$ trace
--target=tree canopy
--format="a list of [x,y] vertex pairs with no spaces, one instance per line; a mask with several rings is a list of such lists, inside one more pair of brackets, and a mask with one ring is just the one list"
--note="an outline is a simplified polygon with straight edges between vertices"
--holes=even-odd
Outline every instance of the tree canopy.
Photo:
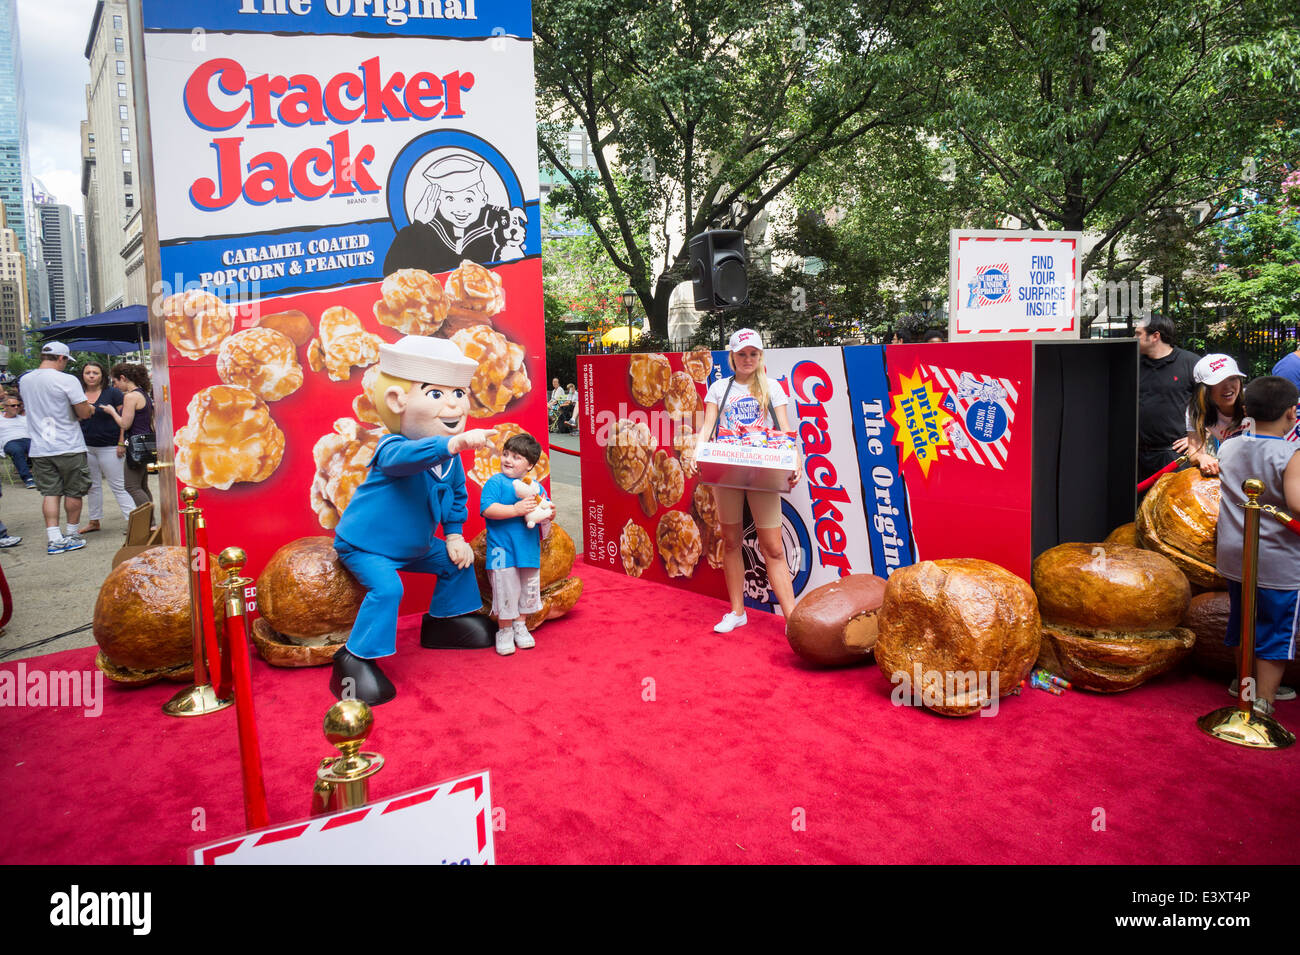
[[[647,5],[629,0],[538,0],[535,8],[540,139],[543,156],[564,181],[548,201],[590,224],[595,243],[641,299],[657,338],[666,337],[668,296],[686,276],[687,241],[726,214],[742,229],[769,208],[787,213],[775,235],[779,251],[818,261],[816,282],[788,267],[756,280],[766,313],[810,290],[859,327],[881,330],[925,292],[944,295],[949,228],[995,228],[1011,217],[1034,229],[1082,231],[1094,238],[1082,270],[1115,280],[1155,274],[1177,283],[1218,228],[1293,168],[1300,74],[1300,7],[1290,0],[981,0],[777,3],[773,0],[675,0]],[[593,144],[590,169],[571,164],[563,139],[576,124]]]
[[[845,5],[836,0],[811,0],[798,6],[775,0],[672,0],[650,4],[635,0],[539,0],[534,9],[542,155],[566,182],[550,199],[590,223],[597,239],[639,297],[657,335],[667,335],[668,297],[685,275],[688,240],[727,211],[740,208],[734,224],[743,229],[810,166],[876,128],[918,119],[927,100],[908,68],[904,36],[914,2]],[[564,135],[576,122],[592,143],[594,170],[574,169],[563,147]]]
[[1117,239],[1140,232],[1171,208],[1198,208],[1196,226],[1208,229],[1235,205],[1240,190],[1279,170],[1283,157],[1270,153],[1271,131],[1279,121],[1295,125],[1300,55],[1296,5],[1282,0],[1037,0],[951,0],[940,5],[920,50],[949,73],[936,111],[927,122],[933,133],[955,149],[957,176],[984,174],[994,209],[1013,215],[1032,228],[1095,232],[1100,238],[1084,259],[1084,275],[1105,261]]

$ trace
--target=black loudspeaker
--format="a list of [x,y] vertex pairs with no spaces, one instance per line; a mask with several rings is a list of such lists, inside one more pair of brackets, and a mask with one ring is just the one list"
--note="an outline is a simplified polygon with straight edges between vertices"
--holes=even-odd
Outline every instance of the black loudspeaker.
[[749,297],[745,263],[743,232],[734,230],[711,230],[696,236],[689,242],[689,253],[695,310],[710,311],[739,307],[748,304]]

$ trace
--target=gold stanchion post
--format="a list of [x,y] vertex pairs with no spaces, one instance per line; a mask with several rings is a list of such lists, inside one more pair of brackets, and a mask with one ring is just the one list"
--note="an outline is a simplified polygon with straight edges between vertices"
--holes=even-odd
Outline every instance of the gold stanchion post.
[[376,753],[362,752],[361,748],[373,725],[373,713],[370,706],[359,700],[343,700],[333,705],[324,718],[323,729],[326,739],[340,751],[340,756],[323,758],[318,768],[312,799],[311,815],[317,815],[364,806],[368,801],[368,780],[384,766],[384,757]]
[[[197,573],[208,573],[206,555],[199,555],[196,539],[198,519],[201,513],[197,506],[198,490],[186,487],[181,495],[186,505],[182,512],[186,525],[186,543],[189,568],[190,606],[193,643],[194,684],[173,696],[161,709],[166,715],[180,717],[199,716],[218,711],[233,704],[233,695],[230,699],[220,700],[210,683],[205,654],[203,614],[211,616],[214,610],[210,605],[205,607],[200,597],[201,592],[197,577]],[[201,566],[203,570],[195,570],[195,566]]]
[[1254,687],[1254,641],[1256,622],[1256,591],[1257,587],[1259,534],[1261,506],[1257,500],[1264,489],[1262,481],[1250,477],[1242,485],[1246,497],[1243,541],[1240,653],[1240,664],[1238,676],[1238,701],[1235,706],[1218,709],[1198,719],[1197,725],[1205,733],[1230,743],[1256,749],[1280,749],[1288,747],[1295,742],[1295,736],[1275,719],[1255,711],[1250,687]]

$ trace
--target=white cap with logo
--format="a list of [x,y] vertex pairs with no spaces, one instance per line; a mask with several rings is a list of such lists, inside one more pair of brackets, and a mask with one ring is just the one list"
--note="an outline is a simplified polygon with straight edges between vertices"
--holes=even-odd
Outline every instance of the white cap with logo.
[[1194,367],[1194,382],[1213,386],[1231,377],[1245,377],[1232,357],[1224,354],[1209,354],[1199,360]]
[[761,351],[764,347],[759,333],[752,329],[744,328],[736,331],[729,340],[728,349],[731,353],[737,352],[746,347],[754,347]]

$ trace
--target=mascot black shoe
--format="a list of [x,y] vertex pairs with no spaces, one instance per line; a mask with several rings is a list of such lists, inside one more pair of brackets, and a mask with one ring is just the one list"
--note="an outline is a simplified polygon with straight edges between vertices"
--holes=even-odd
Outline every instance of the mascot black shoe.
[[346,647],[339,649],[334,657],[330,688],[337,699],[358,699],[372,707],[391,701],[396,696],[396,689],[375,661],[362,658],[350,653]]
[[420,641],[422,647],[429,649],[485,649],[495,646],[496,625],[489,617],[475,613],[452,617],[438,618],[425,613],[422,620]]

